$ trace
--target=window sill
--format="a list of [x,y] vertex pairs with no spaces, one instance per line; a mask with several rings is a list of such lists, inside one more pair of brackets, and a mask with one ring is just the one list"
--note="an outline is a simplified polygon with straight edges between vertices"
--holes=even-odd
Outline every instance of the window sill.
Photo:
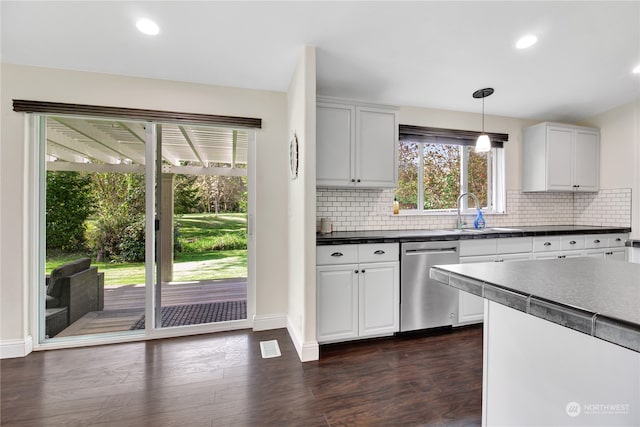
[[[428,212],[400,211],[400,214],[389,214],[390,217],[409,217],[432,216],[446,216],[457,217],[457,212],[442,211],[440,212]],[[490,212],[483,210],[481,214],[486,215],[497,216],[502,215],[507,215],[507,212]],[[465,216],[476,215],[476,210],[463,212],[460,215]]]

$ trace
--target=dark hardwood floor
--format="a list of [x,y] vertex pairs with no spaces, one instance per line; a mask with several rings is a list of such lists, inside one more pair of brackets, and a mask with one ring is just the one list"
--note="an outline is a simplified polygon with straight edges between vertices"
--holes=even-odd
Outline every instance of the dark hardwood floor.
[[[0,360],[1,426],[326,426],[359,425],[400,426],[426,425],[480,426],[482,377],[482,328],[472,327],[440,335],[406,338],[402,337],[320,347],[322,356],[318,362],[300,363],[286,330],[257,332],[237,331],[197,336],[93,347],[35,352],[24,358]],[[278,339],[283,357],[261,359],[259,341]]]

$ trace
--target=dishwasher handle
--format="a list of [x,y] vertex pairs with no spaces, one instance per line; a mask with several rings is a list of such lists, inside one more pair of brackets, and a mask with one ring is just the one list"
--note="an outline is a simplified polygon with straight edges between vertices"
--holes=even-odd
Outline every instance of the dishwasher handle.
[[409,249],[405,250],[406,255],[415,255],[428,254],[432,254],[439,253],[437,254],[446,253],[457,253],[457,247],[450,247],[448,248],[435,248],[413,249]]

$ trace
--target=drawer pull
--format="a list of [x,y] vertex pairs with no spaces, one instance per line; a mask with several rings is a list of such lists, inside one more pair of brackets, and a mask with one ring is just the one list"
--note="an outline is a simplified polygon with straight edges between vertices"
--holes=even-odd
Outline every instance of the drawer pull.
[[597,239],[593,241],[593,242],[597,244],[601,243],[601,241]]
[[382,255],[386,253],[385,252],[384,250],[376,250],[374,253],[374,254],[378,255]]
[[613,255],[613,252],[607,252],[604,254],[609,255]]
[[558,259],[562,259],[566,258],[566,255],[558,255],[557,257]]
[[618,242],[622,241],[622,239],[620,238],[616,238],[615,241]]
[[572,245],[573,245],[577,243],[577,242],[572,240],[573,241],[568,242]]
[[546,242],[545,241],[544,246],[551,246],[551,242]]
[[339,252],[335,252],[330,255],[333,257],[339,257],[343,256],[343,253]]

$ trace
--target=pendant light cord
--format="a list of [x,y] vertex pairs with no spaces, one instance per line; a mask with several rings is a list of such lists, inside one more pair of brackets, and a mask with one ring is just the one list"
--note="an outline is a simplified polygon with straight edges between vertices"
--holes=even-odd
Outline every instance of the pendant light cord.
[[485,133],[484,128],[484,116],[485,112],[484,107],[484,103],[485,97],[483,97],[482,100],[482,134],[484,134]]

